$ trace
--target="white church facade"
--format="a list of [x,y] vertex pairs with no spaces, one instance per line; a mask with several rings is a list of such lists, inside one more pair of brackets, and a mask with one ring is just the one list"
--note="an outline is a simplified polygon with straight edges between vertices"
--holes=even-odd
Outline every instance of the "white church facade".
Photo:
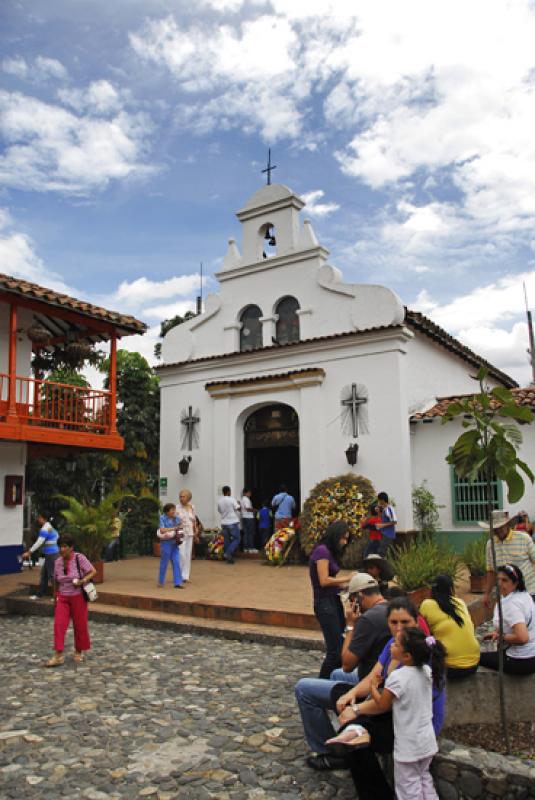
[[[417,415],[434,406],[438,397],[474,392],[473,374],[484,361],[421,314],[407,310],[395,292],[378,285],[345,283],[339,270],[328,263],[329,252],[318,242],[310,221],[299,218],[305,202],[283,185],[273,184],[258,189],[237,214],[243,231],[240,246],[232,238],[218,278],[219,293],[208,296],[203,313],[169,331],[162,344],[162,365],[158,367],[161,386],[161,501],[176,501],[180,487],[190,489],[201,520],[208,527],[219,523],[215,505],[222,486],[228,484],[237,496],[245,485],[253,490],[255,502],[270,501],[282,481],[302,504],[317,481],[354,469],[395,499],[400,530],[412,528],[411,486],[436,473],[438,481],[447,478],[448,486],[440,489],[440,498],[449,490],[448,466],[444,463],[449,437],[430,435],[439,425],[426,425]],[[490,364],[490,384],[514,387],[516,382]],[[346,454],[349,446],[358,445],[357,463],[350,468]],[[449,511],[444,513],[444,528],[456,525]]]

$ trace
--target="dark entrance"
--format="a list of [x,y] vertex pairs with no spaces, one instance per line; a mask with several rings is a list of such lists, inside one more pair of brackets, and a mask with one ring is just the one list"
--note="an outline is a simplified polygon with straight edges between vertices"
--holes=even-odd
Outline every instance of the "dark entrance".
[[249,416],[245,424],[245,484],[253,490],[253,502],[256,508],[264,501],[270,504],[272,497],[278,492],[281,483],[286,484],[289,493],[295,498],[298,510],[300,505],[299,454],[299,426],[298,415],[291,407],[281,404],[273,404],[260,409]]

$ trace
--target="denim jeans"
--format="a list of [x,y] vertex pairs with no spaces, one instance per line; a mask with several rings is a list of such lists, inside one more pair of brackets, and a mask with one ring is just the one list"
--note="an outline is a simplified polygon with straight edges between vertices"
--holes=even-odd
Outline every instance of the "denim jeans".
[[341,666],[341,653],[343,642],[343,634],[345,623],[343,607],[338,595],[332,595],[318,600],[314,603],[314,612],[322,630],[326,649],[325,657],[320,670],[319,678],[328,679],[333,670]]
[[336,682],[343,682],[348,684],[355,685],[359,682],[358,673],[358,668],[356,668],[350,672],[346,672],[341,668],[332,671],[330,676],[330,680]]
[[44,555],[44,563],[41,569],[39,589],[36,596],[41,597],[46,595],[48,590],[48,585],[53,583],[55,560],[61,555],[59,553]]
[[120,539],[117,537],[110,541],[106,547],[105,554],[105,558],[106,562],[117,561],[119,560]]
[[304,678],[299,680],[295,687],[295,694],[301,717],[306,740],[311,750],[317,753],[327,753],[327,749],[324,744],[326,740],[334,736],[335,732],[326,711],[335,709],[331,699],[331,693],[336,681],[313,678]]
[[242,518],[243,540],[243,550],[251,550],[255,548],[255,523],[254,518]]
[[171,561],[173,573],[173,582],[175,586],[182,585],[183,581],[180,567],[179,554],[179,549],[175,540],[160,540],[160,558],[159,583],[164,584],[169,561]]
[[233,524],[222,526],[224,537],[224,558],[228,559],[233,557],[234,554],[239,546],[240,540],[240,530],[238,522]]
[[369,540],[364,550],[363,555],[363,559],[366,559],[369,555],[374,554],[380,554],[382,539],[377,540]]

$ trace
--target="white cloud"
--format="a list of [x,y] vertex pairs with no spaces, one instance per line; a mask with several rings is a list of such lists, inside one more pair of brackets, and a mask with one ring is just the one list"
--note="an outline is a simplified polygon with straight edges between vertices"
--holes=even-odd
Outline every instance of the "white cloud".
[[24,58],[19,56],[6,58],[2,61],[2,70],[6,73],[23,80],[29,80],[35,83],[52,79],[65,80],[68,76],[67,70],[60,61],[56,59],[38,55],[31,64]]
[[28,75],[28,65],[25,59],[21,57],[12,57],[10,58],[5,58],[2,62],[2,70],[6,73],[14,76],[18,78],[23,79]]
[[58,96],[63,103],[72,107],[77,111],[82,112],[88,111],[99,114],[105,114],[109,112],[115,112],[123,107],[123,100],[119,91],[108,80],[100,80],[92,82],[86,89],[63,89],[58,92]]
[[8,209],[0,207],[0,272],[15,277],[27,280],[65,293],[72,294],[72,290],[66,285],[60,275],[48,269],[36,252],[34,243],[30,237],[16,230],[12,230],[14,223]]
[[208,93],[209,99],[196,100],[191,97],[184,103],[180,103],[176,121],[201,133],[217,128],[241,127],[250,132],[259,130],[266,139],[275,140],[284,136],[297,137],[300,131],[300,114],[296,104],[303,91],[303,83],[298,74],[295,53],[299,44],[297,34],[286,19],[270,15],[263,15],[255,19],[242,22],[235,29],[229,24],[199,27],[182,28],[173,17],[149,22],[143,31],[130,36],[132,47],[140,58],[168,70],[181,90],[191,95]]
[[60,80],[64,80],[69,76],[66,69],[61,62],[56,59],[44,56],[38,56],[35,60],[35,68],[40,75],[44,77],[56,78]]
[[[177,296],[189,295],[198,290],[199,284],[199,276],[195,274],[174,277],[163,281],[155,281],[142,277],[131,282],[123,281],[118,288],[114,296],[116,302],[125,302],[131,305],[140,306],[145,303],[159,299],[171,299]],[[167,317],[172,315],[167,312]]]
[[94,114],[78,116],[65,109],[22,94],[0,91],[0,132],[7,144],[4,153],[0,158],[0,183],[7,186],[38,191],[54,191],[79,194],[106,187],[110,181],[145,176],[154,170],[143,163],[146,146],[146,138],[151,126],[144,116],[121,111],[110,119]]
[[523,283],[525,283],[528,297],[535,301],[535,271],[513,275],[508,275],[495,282],[477,288],[465,295],[460,296],[448,303],[443,305],[431,298],[427,291],[421,292],[414,307],[430,315],[435,322],[450,331],[458,331],[466,329],[468,321],[471,328],[482,328],[497,322],[514,319],[523,313],[524,300]]
[[173,318],[172,317],[178,315],[182,316],[188,311],[195,311],[195,302],[192,300],[185,300],[144,308],[142,312],[146,317],[159,319],[160,320]]
[[325,194],[323,190],[315,190],[307,193],[301,194],[302,199],[305,201],[307,213],[313,216],[322,217],[328,216],[336,211],[340,208],[339,204],[332,202],[320,202]]

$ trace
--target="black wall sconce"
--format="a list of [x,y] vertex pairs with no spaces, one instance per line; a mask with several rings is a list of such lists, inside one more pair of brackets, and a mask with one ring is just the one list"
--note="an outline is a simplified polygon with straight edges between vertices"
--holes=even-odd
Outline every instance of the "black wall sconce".
[[348,464],[352,467],[356,465],[358,458],[358,454],[359,446],[356,442],[352,444],[350,444],[345,453]]
[[181,475],[186,475],[188,472],[190,464],[192,460],[192,456],[184,456],[178,463],[179,471]]

